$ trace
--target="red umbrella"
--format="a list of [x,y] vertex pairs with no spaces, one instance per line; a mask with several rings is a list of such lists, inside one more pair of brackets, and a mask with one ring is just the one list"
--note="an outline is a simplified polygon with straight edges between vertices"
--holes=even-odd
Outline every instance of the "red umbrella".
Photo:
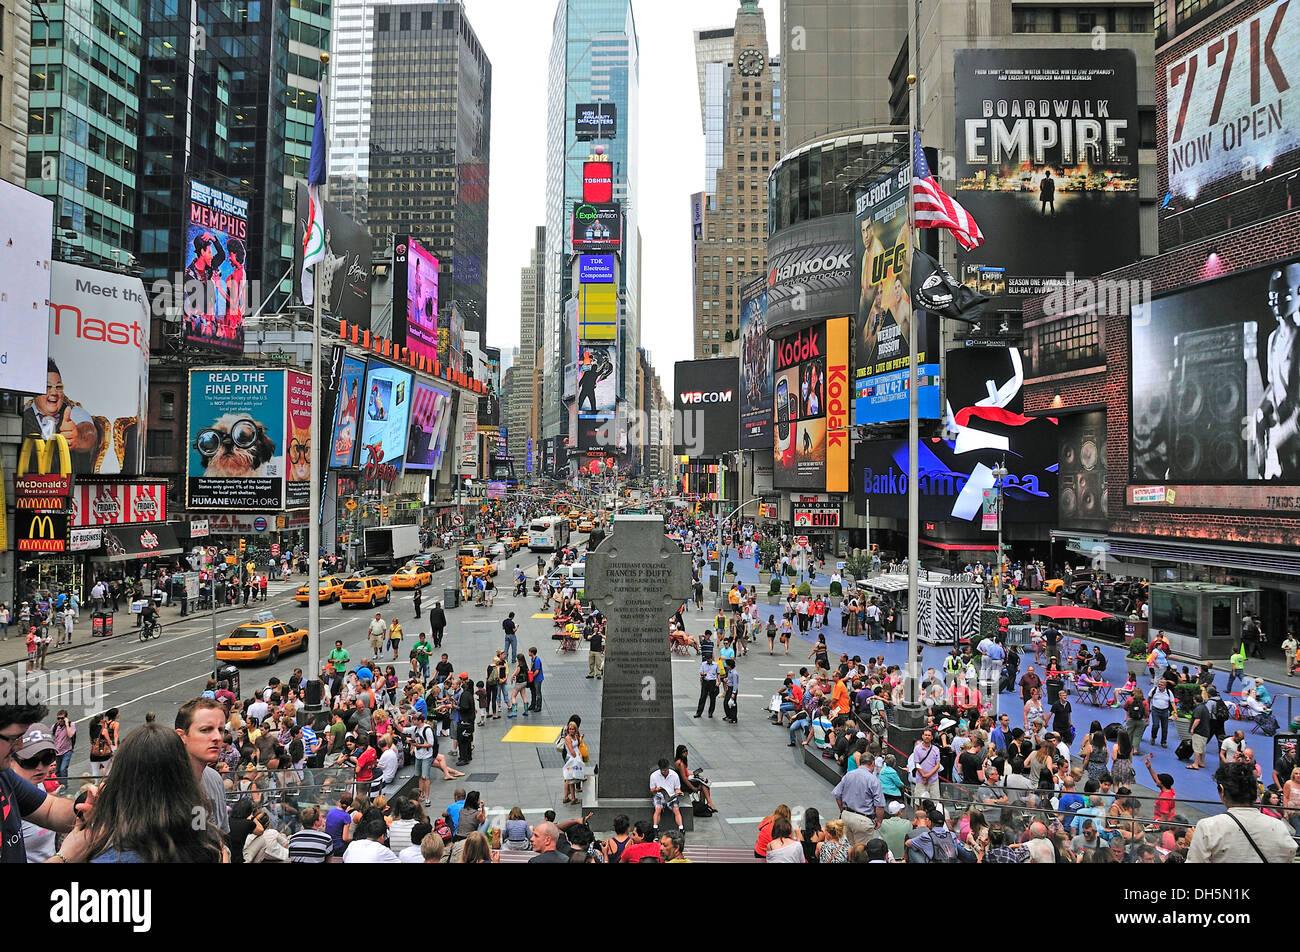
[[1102,620],[1113,616],[1095,609],[1085,607],[1065,606],[1052,606],[1044,608],[1034,609],[1029,612],[1030,615],[1039,615],[1058,620],[1065,619]]

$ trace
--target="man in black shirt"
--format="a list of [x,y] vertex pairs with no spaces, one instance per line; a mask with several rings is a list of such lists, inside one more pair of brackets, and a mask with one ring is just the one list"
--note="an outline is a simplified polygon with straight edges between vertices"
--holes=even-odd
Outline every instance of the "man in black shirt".
[[600,629],[588,622],[584,638],[588,641],[590,650],[589,655],[589,672],[586,678],[603,678],[604,636]]
[[435,666],[436,682],[446,682],[450,677],[454,669],[448,658],[448,654],[442,654],[441,659]]
[[1064,690],[1058,692],[1057,701],[1051,706],[1052,722],[1052,731],[1072,740],[1074,733],[1074,729],[1071,722],[1071,716],[1072,706]]
[[434,605],[429,614],[429,625],[434,647],[441,647],[444,632],[446,625],[446,616],[440,601],[435,601]]
[[472,760],[475,717],[474,683],[465,672],[460,677],[460,694],[458,702],[458,721],[457,732],[458,766],[466,765]]

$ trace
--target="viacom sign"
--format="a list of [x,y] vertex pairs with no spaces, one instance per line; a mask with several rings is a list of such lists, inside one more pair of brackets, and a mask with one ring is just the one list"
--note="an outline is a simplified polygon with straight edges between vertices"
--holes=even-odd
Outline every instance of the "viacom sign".
[[693,457],[716,457],[739,448],[739,411],[735,395],[738,390],[739,360],[735,358],[717,358],[706,360],[676,362],[674,380],[676,397],[673,429],[674,453]]

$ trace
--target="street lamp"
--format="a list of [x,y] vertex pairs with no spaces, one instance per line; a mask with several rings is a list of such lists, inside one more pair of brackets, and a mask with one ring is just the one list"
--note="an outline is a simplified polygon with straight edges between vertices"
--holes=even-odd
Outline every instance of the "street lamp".
[[996,567],[996,589],[1000,602],[1002,590],[1003,562],[1003,500],[1002,483],[1008,472],[1005,466],[1005,458],[990,471],[995,479],[995,498],[997,518],[997,544]]

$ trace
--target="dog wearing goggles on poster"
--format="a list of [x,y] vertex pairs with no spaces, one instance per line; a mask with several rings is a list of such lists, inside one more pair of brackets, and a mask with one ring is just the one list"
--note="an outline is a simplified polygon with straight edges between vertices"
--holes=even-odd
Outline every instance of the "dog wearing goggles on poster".
[[253,477],[266,475],[266,466],[274,458],[276,449],[274,442],[267,436],[265,426],[249,417],[236,414],[225,414],[216,420],[212,426],[205,428],[198,433],[193,447],[200,453],[205,477]]

